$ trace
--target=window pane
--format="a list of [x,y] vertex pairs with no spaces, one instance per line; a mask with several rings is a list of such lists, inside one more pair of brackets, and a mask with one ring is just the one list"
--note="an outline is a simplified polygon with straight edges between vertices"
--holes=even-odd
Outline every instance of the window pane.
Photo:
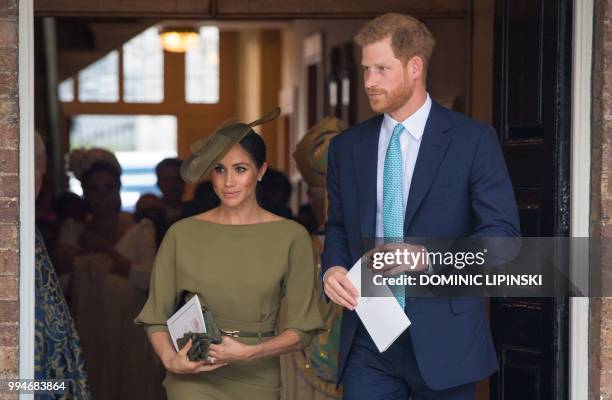
[[157,28],[151,27],[123,45],[123,65],[124,93],[123,98],[125,102],[150,103],[159,103],[163,101],[164,94],[163,81],[164,83],[163,65],[164,61],[163,56],[163,51]]
[[118,52],[115,50],[79,72],[79,100],[82,102],[118,102],[119,98],[118,77]]
[[200,36],[197,43],[194,48],[187,52],[185,61],[186,67],[186,82],[185,89],[187,103],[198,103],[213,104],[219,102],[219,30],[215,27],[202,27],[200,30]]
[[60,102],[70,102],[74,101],[74,82],[73,78],[68,78],[61,82],[58,86],[58,97]]
[[[104,148],[115,154],[122,168],[121,185],[122,210],[127,211],[133,211],[135,203],[142,194],[147,193],[160,194],[159,190],[156,185],[155,166],[163,159],[169,157],[176,157],[177,151],[177,124],[176,117],[172,115],[151,116],[145,115],[79,115],[72,118],[70,132],[70,149],[95,147]],[[70,190],[80,195],[82,191],[80,182],[71,175],[70,180]]]

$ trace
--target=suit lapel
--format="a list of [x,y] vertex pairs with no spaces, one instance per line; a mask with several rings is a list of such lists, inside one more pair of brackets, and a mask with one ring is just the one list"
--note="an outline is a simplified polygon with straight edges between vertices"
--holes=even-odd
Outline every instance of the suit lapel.
[[376,181],[377,175],[378,143],[383,116],[373,118],[365,124],[359,133],[360,137],[359,143],[353,149],[355,171],[357,179],[358,191],[360,198],[355,200],[359,205],[359,209],[361,232],[362,238],[374,238],[376,226],[376,196],[377,186]]
[[435,102],[432,102],[432,106],[426,124],[415,167],[409,192],[405,215],[404,226],[404,232],[406,233],[410,224],[433,180],[445,155],[451,139],[452,126],[447,114],[447,110],[442,107]]

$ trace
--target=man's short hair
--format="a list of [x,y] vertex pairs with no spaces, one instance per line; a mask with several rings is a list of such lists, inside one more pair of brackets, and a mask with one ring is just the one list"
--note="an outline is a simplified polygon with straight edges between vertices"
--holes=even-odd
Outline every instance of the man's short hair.
[[165,158],[156,165],[155,171],[158,176],[159,172],[162,168],[167,167],[174,167],[178,169],[180,169],[182,162],[179,158]]
[[425,70],[427,68],[435,43],[434,39],[430,32],[424,24],[413,17],[396,13],[388,13],[377,17],[364,26],[355,36],[354,41],[361,47],[374,43],[389,37],[391,40],[391,47],[396,57],[401,60],[404,64],[415,56],[419,56],[423,61]]

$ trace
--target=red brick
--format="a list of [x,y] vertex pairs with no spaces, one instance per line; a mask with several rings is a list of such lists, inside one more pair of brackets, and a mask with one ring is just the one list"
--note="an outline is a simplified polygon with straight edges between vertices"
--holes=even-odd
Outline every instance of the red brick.
[[0,47],[7,48],[17,48],[18,40],[18,24],[16,18],[5,18],[0,21],[0,36],[2,40]]
[[18,348],[14,346],[7,346],[3,347],[0,347],[0,377],[8,377],[15,376],[18,371]]
[[609,319],[608,322],[612,324],[612,302],[610,299],[604,298],[601,302],[601,312],[602,320]]
[[606,87],[602,87],[603,92],[601,96],[602,104],[601,103],[602,111],[602,119],[605,121],[612,119],[612,95],[610,92],[606,91]]
[[16,0],[0,0],[0,18],[15,17],[17,16],[17,4]]
[[[17,151],[18,137],[17,70],[17,0],[0,0],[0,96],[8,96],[9,100],[0,100],[0,173],[12,173],[16,175],[0,176],[0,197],[18,198],[18,155]],[[7,248],[12,250],[0,250],[0,256],[0,289],[0,298],[6,298],[11,300],[0,301],[0,321],[18,320],[18,276],[18,254],[17,205],[16,201],[5,201],[0,201],[0,221],[5,223],[9,221],[16,223],[9,225],[0,225],[0,248]],[[17,342],[18,338],[18,327],[16,323],[8,324],[0,323],[0,376],[15,376],[17,372],[18,354]]]
[[18,98],[8,100],[4,99],[0,99],[0,119],[12,121],[16,121],[18,117],[19,110],[18,103]]
[[[605,394],[609,395],[610,393],[610,387],[612,390],[612,373],[606,373],[602,371],[600,379],[602,391],[602,395],[606,395]],[[601,398],[605,399],[607,399],[610,397],[606,396]]]
[[2,300],[8,300],[15,301],[18,299],[19,287],[19,281],[18,276],[5,275],[0,277],[0,288],[3,288],[0,292],[0,304]]
[[[8,174],[4,175],[0,174],[0,198],[6,198],[13,199],[19,197],[19,176],[16,174]],[[3,221],[0,217],[0,221]]]
[[19,319],[19,304],[17,300],[0,300],[0,323],[13,322],[17,322]]
[[612,172],[605,172],[607,173],[602,173],[602,190],[603,196],[601,196],[607,199],[612,199]]
[[0,250],[0,275],[18,275],[19,257],[18,252],[13,250]]
[[18,230],[17,225],[13,224],[0,224],[0,249],[8,249],[17,250],[18,242]]
[[13,98],[17,96],[18,90],[18,79],[15,70],[7,71],[0,70],[0,98]]
[[[612,145],[608,143],[604,143],[602,146],[602,171],[607,172],[612,171]],[[611,103],[612,105],[612,100]]]
[[7,149],[16,150],[18,142],[18,124],[16,118],[8,119],[2,119],[0,116],[0,149]]
[[0,150],[0,173],[18,173],[18,152],[14,150]]
[[19,338],[19,325],[15,321],[10,323],[0,323],[0,347],[11,346],[9,347],[14,347],[18,346]]
[[602,131],[604,132],[608,132],[608,135],[604,134],[602,139],[601,142],[603,143],[612,144],[612,120],[610,121],[605,121],[602,126]]
[[610,325],[603,325],[605,322],[602,315],[601,339],[601,344],[602,348],[605,347],[612,349],[612,326]]
[[10,72],[17,73],[18,69],[18,61],[17,63],[18,57],[18,50],[15,48],[4,48],[0,47],[0,71],[8,73]]
[[605,225],[608,224],[612,223],[612,199],[603,198],[600,200],[601,208],[601,223]]
[[0,200],[0,221],[8,223],[19,223],[19,205],[17,200]]
[[608,372],[612,371],[612,349],[604,348],[602,348],[601,351],[600,364],[601,362],[601,371],[605,371]]

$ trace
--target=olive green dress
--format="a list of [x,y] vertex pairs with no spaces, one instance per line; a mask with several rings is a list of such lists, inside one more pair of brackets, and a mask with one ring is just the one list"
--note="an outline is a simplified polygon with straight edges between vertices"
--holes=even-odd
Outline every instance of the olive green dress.
[[[160,247],[151,277],[149,298],[135,322],[143,324],[148,333],[167,330],[166,321],[174,312],[176,303],[183,290],[197,293],[202,304],[211,310],[221,329],[251,332],[265,332],[274,331],[282,298],[287,297],[287,321],[285,327],[298,333],[302,346],[307,345],[315,334],[324,326],[318,307],[317,278],[313,261],[311,239],[302,226],[288,219],[248,225],[222,225],[191,217],[175,223],[168,231]],[[280,391],[279,357],[268,357],[248,361],[231,363],[214,371],[191,375],[180,375],[167,372],[164,382],[169,400],[182,399],[251,400],[278,399]],[[238,338],[242,343],[253,344],[270,338]]]

